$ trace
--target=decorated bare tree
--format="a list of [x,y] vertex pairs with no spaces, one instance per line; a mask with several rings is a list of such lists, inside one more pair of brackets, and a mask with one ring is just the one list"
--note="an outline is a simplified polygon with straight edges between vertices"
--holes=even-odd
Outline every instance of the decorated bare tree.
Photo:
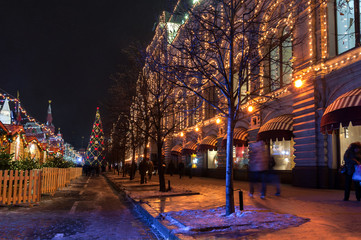
[[296,1],[283,2],[258,0],[254,1],[222,0],[206,0],[202,1],[181,1],[170,20],[165,18],[161,26],[164,36],[167,40],[168,46],[159,49],[167,60],[159,61],[155,58],[150,59],[152,65],[159,69],[160,77],[166,79],[169,83],[197,96],[201,100],[211,106],[227,120],[226,171],[226,215],[234,213],[233,162],[232,153],[234,128],[237,121],[249,116],[247,109],[258,111],[267,107],[269,102],[277,100],[275,91],[290,85],[292,81],[293,59],[292,49],[294,45],[302,43],[307,36],[308,31],[295,31],[295,26],[303,28],[309,15],[314,14],[317,5]]
[[[165,166],[162,151],[163,145],[166,139],[179,125],[183,120],[176,119],[177,111],[182,111],[182,108],[175,108],[184,97],[182,92],[176,92],[176,88],[174,86],[170,85],[163,79],[159,73],[151,71],[141,72],[138,83],[139,90],[137,98],[133,106],[136,113],[134,121],[137,126],[143,133],[147,143],[149,139],[155,142],[157,147],[157,162],[159,177],[160,191],[166,191],[164,174]],[[145,149],[144,154],[145,157],[147,153]]]

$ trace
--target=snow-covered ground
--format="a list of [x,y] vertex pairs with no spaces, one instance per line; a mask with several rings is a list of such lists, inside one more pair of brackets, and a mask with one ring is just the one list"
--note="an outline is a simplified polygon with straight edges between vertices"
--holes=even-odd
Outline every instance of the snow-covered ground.
[[225,208],[221,207],[212,209],[196,210],[185,210],[181,211],[164,213],[163,216],[173,225],[178,226],[173,232],[189,235],[197,234],[201,232],[225,232],[230,231],[246,232],[251,230],[255,231],[272,230],[278,230],[298,226],[310,220],[308,219],[299,217],[289,214],[281,214],[268,211],[264,209],[259,209],[249,206],[241,212],[237,206],[235,212],[227,216],[225,214]]
[[158,211],[158,219],[175,234],[179,237],[192,237],[208,239],[211,236],[226,238],[237,238],[241,236],[255,235],[264,232],[271,232],[292,227],[296,227],[310,220],[307,218],[300,217],[290,214],[283,214],[270,211],[267,208],[259,207],[249,204],[248,195],[245,204],[244,210],[240,211],[237,204],[236,211],[227,217],[223,200],[224,196],[219,191],[219,186],[211,186],[195,187],[197,180],[193,179],[193,184],[180,184],[190,180],[188,179],[180,180],[172,178],[173,186],[170,191],[164,192],[159,192],[159,186],[156,181],[149,182],[145,184],[140,184],[138,180],[131,181],[124,179],[115,178],[109,174],[108,177],[122,189],[124,189],[127,195],[137,202],[145,203]]

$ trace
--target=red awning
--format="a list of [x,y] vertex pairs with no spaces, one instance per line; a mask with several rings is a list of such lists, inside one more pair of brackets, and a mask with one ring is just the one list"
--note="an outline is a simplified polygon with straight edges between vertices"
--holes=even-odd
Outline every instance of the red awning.
[[205,150],[217,150],[217,137],[212,135],[210,136],[206,136],[201,142],[199,146],[199,149],[200,151]]
[[196,153],[197,145],[195,142],[191,141],[188,142],[184,145],[181,153],[184,155],[188,154],[192,154]]
[[171,154],[178,155],[180,155],[182,150],[182,146],[180,145],[175,145],[171,150]]
[[355,126],[357,125],[361,125],[361,87],[356,89],[355,89],[344,94],[340,96],[326,108],[326,109],[321,120],[321,130],[324,134],[326,131],[331,132],[335,129],[337,129],[340,127],[340,123],[344,128],[348,126],[350,122]]
[[257,141],[261,140],[266,141],[272,139],[274,142],[276,139],[280,140],[284,139],[286,140],[290,140],[293,136],[293,116],[288,114],[286,114],[272,119],[265,123],[260,129],[257,136]]
[[[247,141],[248,134],[247,129],[243,128],[236,128],[234,129],[233,140],[233,145],[236,146],[242,146],[247,145]],[[227,134],[226,134],[223,139],[222,142],[222,146],[224,146],[225,148],[227,141]]]

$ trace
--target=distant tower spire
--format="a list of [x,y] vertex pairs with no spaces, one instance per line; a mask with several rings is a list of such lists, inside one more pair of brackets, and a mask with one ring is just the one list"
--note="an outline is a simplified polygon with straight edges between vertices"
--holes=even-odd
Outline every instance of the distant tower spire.
[[8,98],[6,98],[3,105],[1,110],[0,113],[0,121],[4,124],[11,124],[11,114],[9,105]]
[[16,109],[17,113],[16,120],[17,125],[20,125],[21,123],[21,119],[22,121],[21,117],[20,102],[19,95],[20,97],[19,92],[18,90],[17,92],[17,100]]
[[48,128],[53,132],[51,133],[55,133],[55,128],[53,124],[52,123],[53,120],[51,108],[51,100],[49,100],[49,104],[47,114],[47,120],[46,124]]

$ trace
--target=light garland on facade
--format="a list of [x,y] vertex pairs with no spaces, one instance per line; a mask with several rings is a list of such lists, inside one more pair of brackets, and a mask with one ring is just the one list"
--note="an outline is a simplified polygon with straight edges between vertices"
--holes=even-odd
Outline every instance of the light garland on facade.
[[312,56],[313,58],[313,44],[312,29],[313,31],[312,24],[312,14],[311,16],[312,8],[311,9],[312,5],[312,4],[311,0],[309,0],[308,3],[308,16],[309,20],[308,22],[309,26],[308,30],[309,34],[309,55],[311,59],[310,62],[312,66],[313,61]]
[[321,11],[321,22],[324,24],[321,24],[321,36],[323,35],[322,39],[321,37],[322,51],[322,59],[325,59],[327,56],[327,47],[328,49],[327,42],[327,36],[328,38],[327,29],[327,2],[325,1],[322,2]]

